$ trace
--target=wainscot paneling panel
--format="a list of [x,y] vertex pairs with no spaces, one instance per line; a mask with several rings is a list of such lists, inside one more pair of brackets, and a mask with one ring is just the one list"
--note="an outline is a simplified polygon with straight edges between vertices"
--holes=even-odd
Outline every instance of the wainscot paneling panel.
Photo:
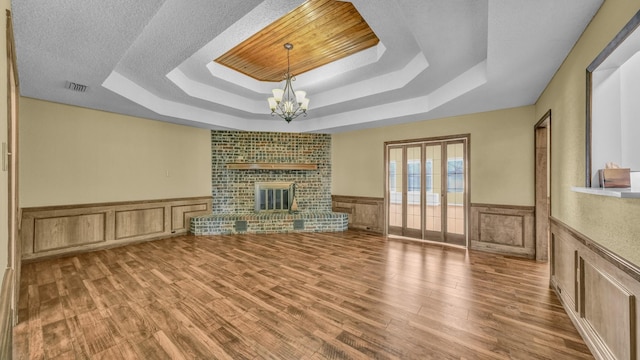
[[581,316],[608,346],[609,350],[613,353],[616,359],[630,359],[633,351],[635,326],[632,322],[635,310],[635,298],[627,289],[612,278],[604,271],[598,268],[584,259],[580,257],[581,292],[580,301]]
[[[639,359],[638,346],[639,337],[637,326],[639,322],[636,299],[640,292],[640,268],[632,264],[556,219],[551,218],[551,231],[552,235],[551,258],[552,262],[551,285],[562,302],[565,309],[597,359]],[[575,292],[567,291],[567,284],[575,283]]]
[[172,231],[184,231],[188,230],[190,223],[191,217],[202,214],[203,212],[207,213],[207,204],[195,204],[197,205],[175,206],[171,206],[171,214],[172,218],[171,223],[172,227]]
[[39,252],[67,247],[100,242],[105,241],[105,213],[97,213],[83,215],[54,217],[50,218],[38,218],[34,219],[34,252]]
[[485,204],[471,204],[470,225],[470,241],[472,249],[502,253],[530,258],[535,258],[535,240],[534,207]]
[[[492,243],[511,246],[524,247],[524,216],[520,215],[510,215],[479,212],[479,234],[481,242]],[[506,228],[510,231],[505,231]]]
[[332,195],[332,211],[345,213],[349,214],[349,229],[356,229],[365,230],[377,233],[383,233],[384,229],[384,198],[349,196]]
[[576,284],[576,268],[577,250],[573,243],[563,239],[563,235],[557,234],[552,234],[552,251],[555,253],[551,260],[552,264],[552,276],[556,279],[557,285],[557,290],[563,293],[567,302],[572,308],[576,308],[577,289]]
[[114,203],[55,206],[22,209],[22,218],[21,240],[23,248],[22,259],[28,260],[62,255],[75,252],[92,250],[135,242],[167,237],[188,232],[189,217],[211,213],[211,197],[172,199]]
[[154,208],[120,211],[116,211],[115,220],[116,227],[115,236],[116,239],[124,239],[138,236],[155,234],[164,232],[165,226],[165,211],[164,207],[154,207]]

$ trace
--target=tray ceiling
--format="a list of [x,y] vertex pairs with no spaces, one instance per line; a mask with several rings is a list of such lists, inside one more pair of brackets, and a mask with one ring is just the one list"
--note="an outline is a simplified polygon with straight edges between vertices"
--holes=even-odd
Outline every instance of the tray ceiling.
[[309,0],[239,44],[214,61],[260,81],[278,82],[282,80],[287,67],[287,57],[284,43],[291,43],[295,46],[290,52],[291,74],[298,75],[369,48],[378,44],[379,40],[373,31],[351,3],[333,0]]
[[[140,0],[66,0],[62,1],[13,1],[12,6],[21,96],[146,118],[214,129],[330,133],[446,117],[534,104],[604,0],[459,0],[363,0],[343,1],[313,0],[307,3],[300,0]],[[268,40],[256,41],[255,47],[275,43],[271,55],[259,55],[268,65],[257,65],[258,71],[273,64],[272,73],[280,77],[285,69],[286,52],[282,46],[287,41],[293,43],[292,66],[307,66],[310,70],[298,69],[296,87],[306,90],[311,103],[307,117],[300,117],[290,123],[271,115],[266,99],[280,83],[260,80],[214,61],[260,32]],[[318,24],[336,22],[336,27],[324,31],[325,40],[344,41],[339,30],[342,25],[364,49],[351,53],[348,45],[324,53],[328,45],[309,46],[316,41],[299,41],[296,36],[305,34],[298,23],[287,27],[294,38],[284,41],[278,30],[264,30],[291,12],[328,6],[317,19]],[[379,41],[372,40],[349,27],[350,22],[369,27]],[[69,90],[68,83],[86,85],[86,92]],[[325,65],[311,65],[318,54]],[[301,16],[294,16],[292,22],[303,21]],[[351,22],[342,20],[341,16],[351,16]]]

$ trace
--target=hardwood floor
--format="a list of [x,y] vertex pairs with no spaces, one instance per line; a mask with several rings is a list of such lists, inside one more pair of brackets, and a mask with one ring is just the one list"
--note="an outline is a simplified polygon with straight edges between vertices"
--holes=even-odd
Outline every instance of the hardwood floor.
[[20,321],[14,331],[14,349],[15,359],[315,359],[588,359],[592,356],[548,285],[548,265],[533,261],[400,240],[359,232],[350,231],[343,233],[206,236],[186,236],[111,249],[23,265],[21,286]]

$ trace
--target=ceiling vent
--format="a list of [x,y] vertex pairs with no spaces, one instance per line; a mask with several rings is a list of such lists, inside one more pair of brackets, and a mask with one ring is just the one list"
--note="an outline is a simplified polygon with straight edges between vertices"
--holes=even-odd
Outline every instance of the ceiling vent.
[[67,81],[65,87],[73,91],[80,92],[86,92],[89,86],[81,84],[73,82]]

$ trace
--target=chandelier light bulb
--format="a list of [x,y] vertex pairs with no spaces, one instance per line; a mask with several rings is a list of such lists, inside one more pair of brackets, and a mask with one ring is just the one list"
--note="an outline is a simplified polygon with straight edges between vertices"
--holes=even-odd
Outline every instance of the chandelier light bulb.
[[282,101],[283,93],[284,95],[284,90],[282,89],[273,89],[272,92],[274,96],[273,96],[276,102],[278,102]]
[[304,111],[306,111],[308,108],[310,99],[309,98],[305,98],[300,106],[300,108]]
[[273,111],[275,110],[277,106],[277,102],[275,98],[274,97],[270,97],[269,99],[268,97],[269,108]]

